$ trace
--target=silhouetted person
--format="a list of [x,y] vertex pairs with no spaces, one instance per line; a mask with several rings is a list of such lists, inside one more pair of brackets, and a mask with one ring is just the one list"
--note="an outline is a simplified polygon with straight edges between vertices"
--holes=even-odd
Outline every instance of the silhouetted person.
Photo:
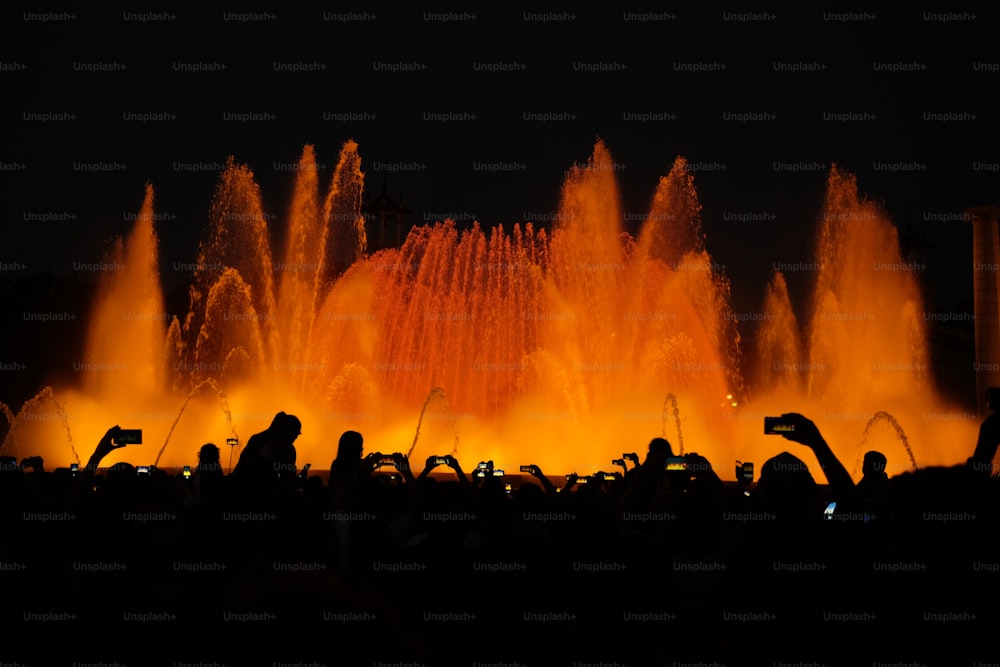
[[266,430],[253,435],[248,441],[232,474],[233,480],[239,492],[265,491],[280,485],[295,483],[296,471],[295,465],[296,451],[293,444],[301,432],[301,421],[296,417],[280,411]]
[[214,443],[207,443],[199,449],[198,457],[199,463],[196,471],[207,472],[221,472],[220,450]]
[[863,478],[858,483],[858,488],[863,491],[865,495],[886,495],[888,491],[888,476],[886,472],[887,462],[886,456],[880,452],[872,450],[865,453],[862,465]]
[[884,515],[888,510],[888,505],[890,485],[888,476],[886,472],[887,460],[885,455],[877,451],[867,451],[864,456],[862,467],[863,478],[856,484],[854,507],[874,519]]
[[195,491],[198,496],[209,494],[214,495],[220,491],[225,479],[222,469],[219,448],[212,443],[207,443],[200,448],[198,455],[199,462],[194,472],[194,479]]
[[364,441],[362,434],[356,431],[350,430],[344,432],[339,438],[337,456],[331,464],[328,485],[331,495],[335,494],[357,471],[362,459]]
[[655,466],[659,463],[658,469],[662,469],[666,458],[674,456],[671,445],[667,439],[660,437],[652,439],[649,444],[646,458],[643,465],[650,465]]
[[992,413],[981,424],[977,443],[973,455],[968,460],[967,464],[977,472],[989,477],[993,471],[992,461],[1000,444],[1000,416],[996,413],[1000,405],[1000,388],[995,387],[986,390],[985,395],[986,403]]
[[761,468],[757,486],[752,496],[757,509],[784,518],[815,520],[821,517],[820,490],[806,463],[796,456],[788,452],[783,452],[765,461]]
[[661,437],[656,437],[650,441],[645,459],[642,464],[633,470],[634,477],[622,495],[617,508],[620,530],[628,530],[635,527],[644,528],[645,526],[634,524],[622,523],[622,517],[628,513],[637,513],[647,511],[652,506],[657,495],[665,481],[665,468],[668,458],[673,457],[673,451],[669,441]]

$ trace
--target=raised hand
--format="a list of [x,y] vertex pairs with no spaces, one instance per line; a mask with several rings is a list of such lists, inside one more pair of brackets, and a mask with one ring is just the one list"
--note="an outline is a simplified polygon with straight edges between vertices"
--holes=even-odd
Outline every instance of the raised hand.
[[107,430],[99,442],[97,447],[95,453],[107,454],[114,450],[125,446],[125,443],[118,443],[117,439],[121,433],[121,429],[119,425],[115,425]]
[[799,413],[784,413],[781,417],[794,425],[794,430],[780,433],[787,439],[807,446],[813,451],[829,485],[833,490],[835,495],[842,496],[853,491],[854,485],[852,478],[832,450],[821,434],[814,422]]
[[577,482],[579,477],[576,472],[567,475],[566,481],[562,489],[564,492],[573,487]]
[[390,455],[397,470],[402,473],[409,472],[410,470],[409,462],[407,456],[399,452],[396,452]]
[[101,460],[108,454],[114,450],[125,446],[125,443],[118,443],[114,440],[119,436],[121,429],[118,424],[108,429],[97,445],[86,466],[85,469],[92,472],[96,470]]
[[794,425],[794,429],[790,431],[785,431],[781,432],[782,436],[787,439],[807,446],[811,448],[825,444],[825,442],[817,426],[808,418],[798,413],[784,413],[780,417]]
[[361,462],[358,469],[358,473],[370,473],[376,469],[381,460],[383,455],[379,452],[373,452],[364,457]]

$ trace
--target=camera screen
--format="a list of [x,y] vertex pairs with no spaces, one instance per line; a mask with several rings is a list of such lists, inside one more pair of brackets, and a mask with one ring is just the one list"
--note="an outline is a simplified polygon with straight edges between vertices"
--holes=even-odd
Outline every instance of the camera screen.
[[795,425],[792,423],[780,417],[764,417],[764,434],[772,434],[789,433],[795,431]]
[[116,443],[121,444],[142,444],[142,429],[120,429],[118,433],[114,438]]
[[669,471],[682,471],[687,470],[687,463],[685,457],[667,457],[665,465],[665,469]]

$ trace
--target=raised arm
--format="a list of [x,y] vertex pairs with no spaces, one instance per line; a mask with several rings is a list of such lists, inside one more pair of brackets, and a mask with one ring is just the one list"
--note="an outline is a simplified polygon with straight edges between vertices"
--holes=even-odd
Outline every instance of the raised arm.
[[90,487],[99,465],[105,456],[115,450],[125,446],[125,443],[117,443],[115,440],[121,432],[120,426],[116,425],[108,429],[95,448],[87,463],[79,472],[69,500],[71,508],[76,506],[84,490]]
[[467,476],[462,469],[457,458],[451,455],[447,455],[446,458],[448,461],[447,465],[454,470],[459,481],[464,488],[470,486],[470,482]]
[[791,431],[781,433],[787,439],[809,447],[813,452],[826,478],[828,484],[836,495],[845,495],[853,491],[854,483],[849,473],[838,459],[821,434],[815,423],[799,413],[784,413],[782,418],[793,423],[795,428]]
[[545,476],[539,466],[534,464],[527,466],[527,471],[530,475],[538,480],[548,495],[555,495],[557,492],[555,485]]

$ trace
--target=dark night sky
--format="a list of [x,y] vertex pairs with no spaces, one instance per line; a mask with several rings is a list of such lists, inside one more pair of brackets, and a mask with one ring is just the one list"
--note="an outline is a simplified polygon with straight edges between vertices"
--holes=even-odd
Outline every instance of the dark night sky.
[[[619,181],[625,211],[644,213],[659,177],[668,172],[676,156],[717,167],[695,172],[709,250],[731,280],[735,311],[758,309],[773,261],[809,261],[829,164],[836,162],[857,174],[861,190],[884,203],[897,225],[925,241],[923,282],[930,307],[945,312],[972,308],[971,229],[962,221],[941,221],[941,215],[997,200],[997,168],[996,113],[989,100],[1000,79],[994,40],[996,12],[933,14],[918,7],[843,16],[820,8],[754,8],[752,15],[695,4],[633,21],[627,5],[549,14],[532,6],[458,12],[443,20],[438,8],[304,10],[275,5],[269,8],[160,12],[148,17],[112,9],[67,13],[10,6],[0,16],[0,77],[5,103],[0,111],[6,131],[0,149],[4,241],[0,246],[6,322],[2,355],[17,356],[31,334],[19,320],[27,284],[45,272],[73,279],[72,262],[97,262],[108,238],[126,232],[148,181],[156,187],[158,210],[177,217],[159,224],[166,286],[188,279],[169,270],[172,262],[193,262],[218,173],[178,171],[176,163],[224,163],[229,154],[254,169],[268,210],[282,219],[294,176],[280,167],[296,161],[305,143],[314,144],[327,180],[345,139],[357,140],[370,192],[379,192],[387,163],[418,163],[425,168],[389,174],[390,194],[403,197],[417,223],[440,212],[471,213],[485,225],[510,223],[555,209],[565,170],[588,157],[599,136],[622,166]],[[524,169],[503,174],[476,172],[474,162],[519,163]],[[767,222],[735,222],[730,213],[770,212]],[[822,168],[795,174],[775,167],[777,163],[821,164]],[[45,222],[26,220],[27,213],[64,213],[71,219]],[[788,278],[799,299],[809,290],[809,275]],[[117,164],[110,172],[86,173],[76,163]],[[736,122],[727,114],[767,114],[768,120]],[[267,114],[268,120],[238,122],[231,113]],[[626,115],[649,111],[667,119],[637,122]],[[138,123],[127,116],[156,113],[168,119]],[[546,112],[570,118],[546,122],[525,117]],[[837,121],[824,118],[848,112],[868,120]],[[426,120],[439,113],[454,113],[465,120]],[[287,65],[303,63],[313,71],[275,71]],[[195,64],[209,65],[213,71],[185,72]],[[340,114],[359,114],[364,120],[345,122]],[[416,71],[384,71],[399,63]]]

